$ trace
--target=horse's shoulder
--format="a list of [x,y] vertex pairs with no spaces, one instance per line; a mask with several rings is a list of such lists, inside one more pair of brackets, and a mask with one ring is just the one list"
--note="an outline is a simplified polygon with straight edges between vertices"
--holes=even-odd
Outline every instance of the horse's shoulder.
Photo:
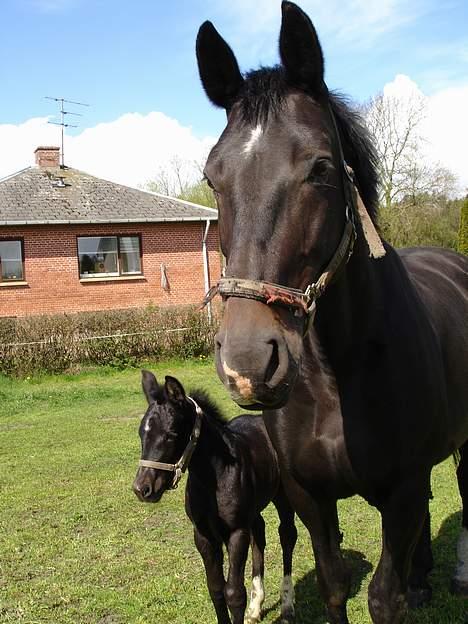
[[434,304],[438,300],[444,299],[447,304],[447,298],[466,298],[468,283],[468,258],[452,250],[448,249],[429,247],[422,247],[418,248],[404,248],[397,251],[414,285],[425,302]]

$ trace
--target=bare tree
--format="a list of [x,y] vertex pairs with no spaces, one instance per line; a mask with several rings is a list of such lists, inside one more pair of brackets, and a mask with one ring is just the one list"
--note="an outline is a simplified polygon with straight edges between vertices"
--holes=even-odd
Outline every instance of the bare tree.
[[407,186],[406,173],[411,155],[419,151],[421,140],[419,133],[419,126],[424,116],[425,108],[424,97],[416,93],[406,97],[396,97],[381,93],[371,99],[363,108],[363,113],[370,131],[374,137],[379,159],[381,190],[381,201],[385,207],[389,208],[395,200],[405,194],[405,188]]
[[158,169],[154,178],[145,183],[144,188],[147,190],[165,195],[174,197],[209,207],[216,208],[216,203],[212,191],[208,186],[203,176],[203,162],[183,160],[180,156],[175,155],[170,160],[167,165]]
[[197,176],[197,170],[193,163],[183,160],[179,155],[174,155],[165,166],[160,166],[156,173],[154,178],[145,183],[144,188],[148,190],[170,196],[177,197],[185,192],[188,187],[193,184]]
[[415,206],[423,202],[428,207],[439,209],[446,200],[454,196],[457,190],[457,177],[447,168],[443,166],[440,162],[432,163],[423,158],[419,150],[411,150],[405,158],[402,163],[400,175],[401,179],[400,190],[400,198],[403,204]]

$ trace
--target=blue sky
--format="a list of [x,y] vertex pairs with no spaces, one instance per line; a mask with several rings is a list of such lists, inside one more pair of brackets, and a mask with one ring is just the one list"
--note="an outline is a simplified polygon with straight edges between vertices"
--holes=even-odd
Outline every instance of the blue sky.
[[[89,103],[89,109],[72,108],[85,116],[78,120],[80,129],[68,131],[77,136],[99,124],[112,122],[129,112],[144,116],[155,111],[191,130],[196,140],[216,136],[223,127],[225,115],[208,104],[199,83],[194,51],[196,32],[203,20],[210,19],[234,49],[243,70],[277,61],[277,42],[280,20],[280,0],[133,0],[3,0],[0,27],[0,58],[3,87],[0,102],[0,126],[20,126],[29,120],[54,114],[57,107],[43,96],[58,96]],[[425,95],[431,96],[448,89],[468,87],[468,0],[327,0],[303,0],[300,4],[313,20],[320,36],[326,59],[327,81],[331,88],[338,88],[360,102],[377,93],[398,74],[408,75]]]

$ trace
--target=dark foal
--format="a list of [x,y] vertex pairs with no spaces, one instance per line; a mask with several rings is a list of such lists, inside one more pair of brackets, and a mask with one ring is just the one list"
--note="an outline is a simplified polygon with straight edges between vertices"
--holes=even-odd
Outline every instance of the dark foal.
[[[281,485],[277,457],[267,434],[261,416],[240,416],[230,421],[224,420],[217,409],[202,392],[197,392],[189,398],[176,378],[166,376],[164,385],[159,385],[152,372],[142,371],[143,389],[149,404],[139,429],[142,446],[142,457],[133,488],[139,499],[145,502],[158,502],[166,490],[174,488],[187,465],[189,471],[185,495],[186,512],[194,527],[195,544],[203,559],[209,592],[216,611],[218,624],[230,624],[232,619],[233,624],[254,623],[259,622],[264,595],[263,583],[264,569],[265,525],[260,512],[271,502],[276,506],[280,520],[279,532],[283,555],[283,579],[281,593],[281,621],[286,624],[294,621],[294,592],[291,579],[292,557],[297,535],[294,520],[294,513],[286,498]],[[244,578],[249,542],[252,548],[252,590],[250,604],[246,614],[247,600]],[[227,548],[229,567],[227,581],[223,571],[223,543]]]

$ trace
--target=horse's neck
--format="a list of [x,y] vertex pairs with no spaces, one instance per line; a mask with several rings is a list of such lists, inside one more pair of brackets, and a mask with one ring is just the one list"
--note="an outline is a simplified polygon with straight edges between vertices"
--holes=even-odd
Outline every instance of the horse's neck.
[[375,263],[384,261],[369,258],[366,242],[360,237],[356,243],[354,252],[344,270],[335,283],[330,286],[317,303],[317,311],[316,320],[314,324],[320,346],[330,367],[335,371],[344,362],[348,362],[361,347],[370,340],[378,340],[382,321],[382,285],[378,269]]
[[200,432],[200,436],[189,466],[189,472],[199,475],[212,468],[225,463],[226,458],[230,456],[230,443],[228,431],[222,430],[222,426],[215,422],[215,419],[207,415],[203,415]]

